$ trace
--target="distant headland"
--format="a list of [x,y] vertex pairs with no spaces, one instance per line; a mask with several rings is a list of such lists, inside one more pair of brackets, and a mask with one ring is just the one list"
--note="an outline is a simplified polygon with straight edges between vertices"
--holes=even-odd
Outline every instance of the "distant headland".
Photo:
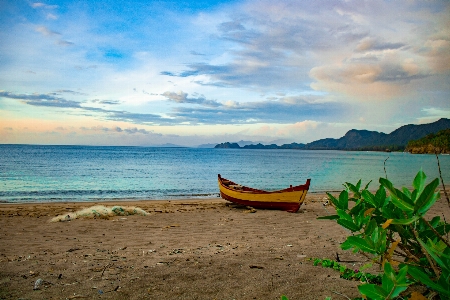
[[[450,119],[442,118],[435,122],[427,124],[415,125],[411,124],[402,126],[388,134],[375,131],[361,130],[351,129],[342,137],[338,139],[331,138],[321,139],[307,144],[299,143],[284,144],[280,146],[274,144],[264,145],[262,143],[246,145],[242,147],[237,143],[228,142],[217,144],[215,148],[255,149],[287,149],[310,150],[338,150],[361,151],[408,151],[414,153],[448,153],[450,150],[449,142],[450,126]],[[437,142],[439,147],[435,147],[433,143]],[[439,131],[438,138],[436,136]],[[425,139],[419,142],[420,139]]]

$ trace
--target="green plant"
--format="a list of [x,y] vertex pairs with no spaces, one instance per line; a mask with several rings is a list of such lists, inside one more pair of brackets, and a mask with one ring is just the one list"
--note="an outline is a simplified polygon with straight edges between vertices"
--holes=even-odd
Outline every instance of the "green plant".
[[388,179],[379,178],[380,185],[375,194],[368,190],[369,183],[361,190],[361,180],[355,185],[347,182],[343,191],[336,197],[328,193],[328,197],[336,209],[336,215],[322,217],[318,219],[331,219],[352,232],[341,245],[342,249],[361,253],[370,259],[372,264],[379,264],[383,274],[381,283],[365,283],[358,287],[359,292],[369,299],[394,299],[401,295],[410,295],[410,286],[421,286],[424,295],[432,296],[437,295],[442,299],[450,299],[450,247],[448,242],[444,237],[450,230],[450,225],[436,216],[430,219],[425,218],[426,213],[440,197],[440,193],[435,191],[439,184],[439,180],[435,179],[426,185],[426,175],[420,170],[413,181],[413,192],[405,188],[398,190]]
[[381,275],[374,275],[369,273],[365,273],[359,270],[355,270],[351,269],[344,265],[336,261],[329,259],[322,259],[317,258],[309,260],[313,260],[313,266],[321,265],[326,268],[331,268],[340,272],[340,277],[347,280],[357,280],[362,282],[375,283],[381,283]]

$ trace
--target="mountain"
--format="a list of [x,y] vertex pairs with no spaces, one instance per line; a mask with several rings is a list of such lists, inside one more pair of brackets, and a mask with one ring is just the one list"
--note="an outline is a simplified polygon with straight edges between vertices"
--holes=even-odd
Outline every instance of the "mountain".
[[277,148],[280,147],[275,144],[264,145],[260,143],[259,143],[255,145],[246,145],[242,148],[247,149],[279,149]]
[[450,119],[443,118],[433,123],[417,125],[410,124],[402,126],[389,134],[382,133],[374,131],[362,130],[353,129],[349,131],[342,137],[338,139],[323,139],[310,143],[305,146],[305,149],[314,150],[328,149],[329,150],[377,150],[375,151],[391,150],[395,151],[404,149],[409,141],[422,138],[429,134],[437,132],[444,129],[450,128]]
[[354,150],[377,151],[403,151],[407,145],[409,141],[420,139],[430,134],[446,129],[450,129],[450,119],[443,118],[435,122],[427,124],[415,125],[411,124],[402,126],[388,134],[375,131],[351,129],[344,136],[338,139],[330,138],[322,139],[306,144],[297,143],[285,144],[278,146],[276,144],[264,145],[260,143],[255,145],[246,145],[242,147],[237,143],[224,143],[216,145],[215,148],[232,148],[255,149],[291,149],[314,150]]
[[238,145],[240,144],[234,143],[226,142],[224,143],[218,144],[213,148],[242,148]]

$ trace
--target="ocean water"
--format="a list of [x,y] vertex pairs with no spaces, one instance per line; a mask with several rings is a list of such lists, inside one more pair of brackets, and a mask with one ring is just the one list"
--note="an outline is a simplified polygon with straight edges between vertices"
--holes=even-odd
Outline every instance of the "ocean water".
[[[374,189],[378,188],[378,178],[387,176],[398,187],[404,186],[410,187],[414,177],[421,168],[427,174],[429,181],[439,176],[436,155],[413,155],[406,153],[280,150],[220,149],[128,147],[52,146],[22,145],[0,145],[0,202],[84,201],[93,201],[119,199],[164,199],[218,197],[217,174],[239,183],[261,189],[274,190],[305,183],[307,178],[312,178],[310,192],[340,191],[344,182],[356,183],[360,179],[365,183],[372,180],[370,187]],[[450,155],[439,155],[444,182],[450,187]]]

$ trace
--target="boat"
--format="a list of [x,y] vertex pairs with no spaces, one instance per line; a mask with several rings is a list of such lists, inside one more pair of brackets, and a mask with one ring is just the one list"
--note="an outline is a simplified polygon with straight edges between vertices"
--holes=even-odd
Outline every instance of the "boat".
[[306,184],[295,186],[291,186],[285,189],[274,191],[266,191],[253,188],[234,183],[233,181],[224,178],[218,173],[218,181],[221,197],[224,199],[237,204],[248,206],[255,208],[274,209],[292,212],[297,212],[302,204],[309,189],[311,179],[307,179]]

